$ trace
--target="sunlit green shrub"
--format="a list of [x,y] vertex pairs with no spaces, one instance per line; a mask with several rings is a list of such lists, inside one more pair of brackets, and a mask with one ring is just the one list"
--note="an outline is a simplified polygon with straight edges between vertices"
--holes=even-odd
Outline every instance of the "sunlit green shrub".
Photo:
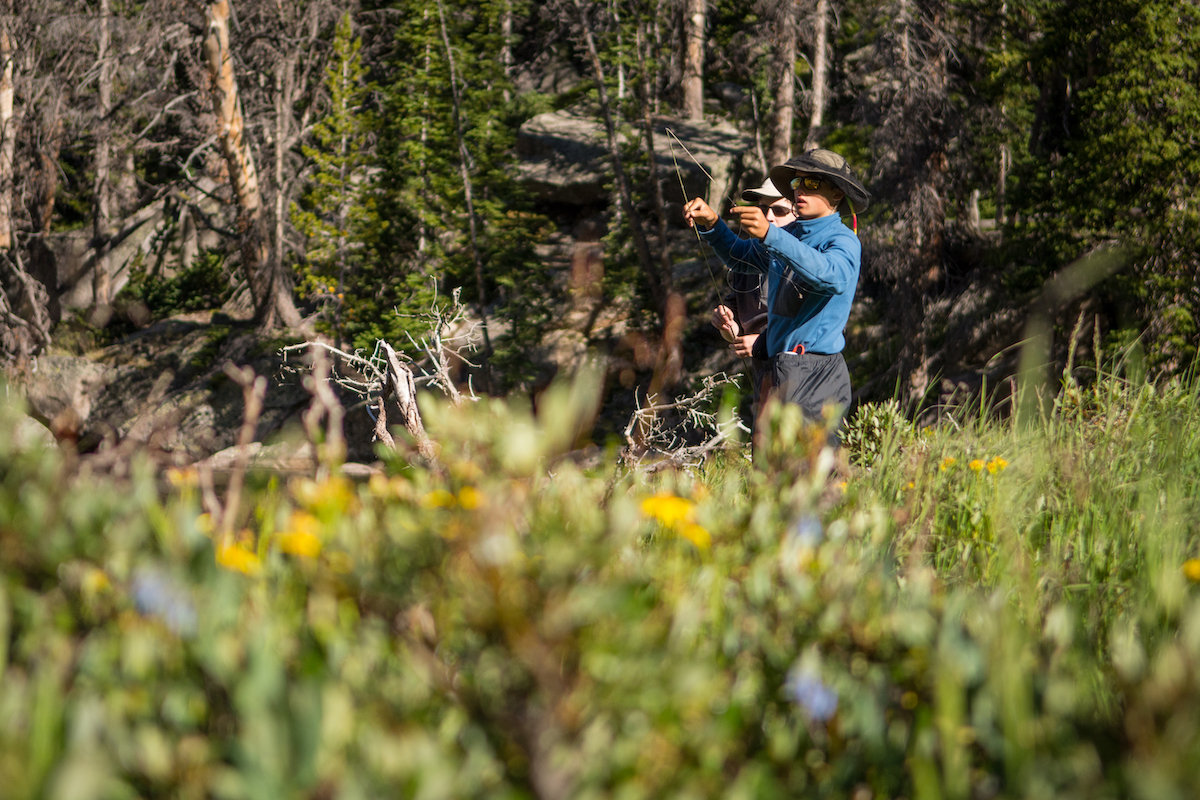
[[1194,482],[1200,462],[1193,388],[1098,387],[1073,411],[1029,427],[962,419],[880,459],[871,471],[835,477],[826,432],[779,408],[761,469],[734,458],[708,473],[639,477],[612,466],[585,474],[567,457],[594,410],[595,385],[557,385],[531,410],[491,400],[458,411],[425,398],[422,409],[440,456],[429,468],[399,457],[369,482],[299,479],[266,485],[227,527],[205,515],[195,473],[136,466],[124,479],[94,477],[56,450],[18,449],[10,439],[14,409],[0,406],[0,785],[4,797],[959,797],[1187,796],[1200,777],[1200,606]]
[[864,403],[859,406],[846,424],[842,433],[842,442],[855,464],[869,467],[881,457],[889,446],[893,448],[912,443],[915,437],[913,424],[904,415],[896,399],[890,399],[881,403]]

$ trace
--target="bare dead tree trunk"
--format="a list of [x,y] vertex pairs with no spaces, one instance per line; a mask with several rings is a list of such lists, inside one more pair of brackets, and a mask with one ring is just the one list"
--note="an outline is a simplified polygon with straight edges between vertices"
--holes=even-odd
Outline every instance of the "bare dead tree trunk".
[[62,317],[58,293],[57,261],[46,240],[50,233],[54,213],[59,174],[58,159],[62,144],[63,126],[61,111],[63,96],[57,92],[44,115],[40,136],[34,136],[35,145],[33,174],[29,191],[26,196],[26,205],[31,221],[31,234],[27,244],[29,273],[45,287],[48,299],[47,311],[52,322],[56,322]]
[[572,0],[577,11],[583,38],[592,67],[605,126],[606,140],[619,198],[619,207],[624,216],[628,219],[640,265],[647,277],[655,304],[665,322],[667,314],[667,300],[670,293],[670,285],[664,283],[654,263],[645,234],[635,213],[629,179],[624,167],[611,106],[605,85],[605,74],[591,30],[586,10],[581,0]]
[[392,347],[384,342],[382,347],[387,363],[387,368],[383,386],[380,396],[379,409],[374,432],[378,438],[390,447],[395,448],[395,442],[387,428],[388,424],[386,408],[388,397],[394,396],[400,412],[400,422],[412,436],[420,456],[430,463],[436,463],[436,448],[424,429],[417,404],[414,378],[412,372],[400,359]]
[[13,77],[15,56],[13,42],[8,28],[7,17],[0,25],[0,251],[7,251],[13,247],[12,232],[13,163],[16,134],[16,126],[14,116],[14,90]]
[[229,0],[215,0],[207,5],[207,34],[204,47],[218,125],[218,134],[237,205],[242,262],[254,304],[256,321],[264,328],[299,325],[300,317],[295,308],[285,276],[276,272],[268,258],[268,238],[266,233],[261,192],[252,151],[245,137],[245,128],[230,48],[229,21],[231,12]]
[[647,63],[645,48],[648,44],[644,22],[639,21],[637,29],[637,53],[640,77],[642,118],[643,133],[649,165],[649,176],[658,224],[659,254],[663,285],[669,294],[672,290],[672,267],[669,246],[666,204],[658,168],[653,123],[651,113],[651,102],[652,82]]
[[795,72],[797,28],[795,0],[784,0],[779,7],[779,51],[774,73],[777,77],[775,92],[775,115],[769,159],[772,165],[781,164],[789,159],[792,153],[792,134],[795,111]]
[[[347,257],[349,241],[346,232],[348,228],[349,206],[345,189],[349,178],[347,168],[350,144],[348,131],[342,126],[339,144],[339,191],[337,230],[337,249],[339,268],[334,326],[337,346],[342,344],[342,328],[344,304],[342,300],[349,267]],[[343,86],[348,82],[350,61],[343,58],[341,65],[341,79]],[[349,115],[349,105],[344,91],[341,95],[341,106],[339,112],[343,119]]]
[[502,94],[504,102],[507,103],[511,101],[511,95],[508,83],[512,79],[513,57],[512,47],[513,35],[513,0],[506,0],[501,19],[501,34],[502,42],[500,56],[500,62],[503,68],[506,81]]
[[751,88],[752,111],[753,117],[756,151],[762,172],[765,176],[769,171],[769,166],[762,142],[761,128],[762,128],[757,101],[757,94],[755,89]]
[[108,55],[110,35],[109,28],[109,0],[100,0],[98,15],[99,39],[97,60],[99,64],[98,87],[99,98],[98,119],[96,130],[95,171],[93,213],[93,245],[95,250],[92,306],[98,313],[110,303],[109,229],[111,208],[110,163],[110,125],[112,78]]
[[0,269],[7,273],[2,282],[13,288],[11,297],[4,291],[0,290],[0,319],[4,324],[0,326],[0,352],[14,356],[20,361],[49,345],[51,324],[46,312],[47,300],[44,287],[27,273],[22,262],[20,248],[12,248],[7,251],[0,251]]
[[687,0],[685,28],[686,32],[686,42],[682,84],[683,92],[683,116],[690,120],[702,120],[704,115],[703,98],[703,70],[705,51],[706,19],[706,0]]
[[608,9],[616,24],[617,58],[617,78],[618,82],[617,95],[618,102],[624,101],[626,94],[626,82],[624,57],[625,46],[618,5],[614,0],[608,0]]
[[829,0],[817,0],[814,23],[816,34],[812,64],[813,69],[811,102],[812,102],[808,131],[804,146],[805,151],[817,147],[819,143],[819,129],[822,123],[828,88],[828,34]]
[[275,186],[273,250],[271,255],[272,269],[276,274],[281,274],[283,269],[285,225],[285,198],[287,193],[284,173],[285,147],[291,115],[289,110],[290,86],[293,67],[292,58],[281,59],[277,66],[275,78],[275,87],[274,178]]
[[1008,144],[1001,144],[999,155],[999,166],[996,189],[995,214],[995,227],[1001,230],[1006,222],[1006,188],[1008,173],[1011,163],[1011,154]]
[[475,213],[472,182],[469,167],[471,160],[466,144],[459,92],[458,76],[446,25],[443,4],[438,0],[437,5],[442,36],[446,50],[451,82],[453,107],[452,114],[458,143],[461,178],[463,182],[469,225],[469,236],[474,264],[478,298],[478,308],[484,342],[483,363],[484,390],[491,392],[489,359],[492,351],[489,334],[486,309],[487,299],[482,260],[478,244],[477,218]]

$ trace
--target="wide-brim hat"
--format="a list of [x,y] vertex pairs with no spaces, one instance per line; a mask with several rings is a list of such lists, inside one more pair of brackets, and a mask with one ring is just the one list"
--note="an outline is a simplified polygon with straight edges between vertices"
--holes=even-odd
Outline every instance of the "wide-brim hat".
[[763,199],[787,198],[791,199],[790,195],[786,192],[782,190],[768,177],[761,186],[754,188],[749,188],[742,192],[741,197],[743,201],[754,203]]
[[847,199],[853,204],[852,211],[857,212],[867,209],[871,198],[869,194],[855,176],[851,168],[842,156],[832,151],[820,148],[807,151],[802,155],[788,160],[785,164],[772,167],[769,173],[770,181],[778,187],[790,187],[792,179],[799,173],[819,175],[826,177],[845,193]]

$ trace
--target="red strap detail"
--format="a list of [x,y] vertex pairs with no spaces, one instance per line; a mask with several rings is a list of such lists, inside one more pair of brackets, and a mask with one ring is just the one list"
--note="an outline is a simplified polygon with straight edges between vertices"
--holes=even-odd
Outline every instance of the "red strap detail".
[[793,353],[804,354],[806,353],[805,345],[801,344],[796,344],[793,348],[791,352]]

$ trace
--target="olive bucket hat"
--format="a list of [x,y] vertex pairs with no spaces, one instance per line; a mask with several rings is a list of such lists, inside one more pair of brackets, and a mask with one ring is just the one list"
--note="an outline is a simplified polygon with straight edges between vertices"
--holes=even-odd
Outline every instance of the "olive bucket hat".
[[790,159],[784,164],[770,168],[769,175],[771,182],[780,187],[789,187],[793,178],[799,173],[824,176],[842,190],[851,204],[850,212],[860,212],[867,208],[871,199],[869,194],[855,176],[845,159],[840,155],[830,150],[817,148],[807,151],[803,155]]

